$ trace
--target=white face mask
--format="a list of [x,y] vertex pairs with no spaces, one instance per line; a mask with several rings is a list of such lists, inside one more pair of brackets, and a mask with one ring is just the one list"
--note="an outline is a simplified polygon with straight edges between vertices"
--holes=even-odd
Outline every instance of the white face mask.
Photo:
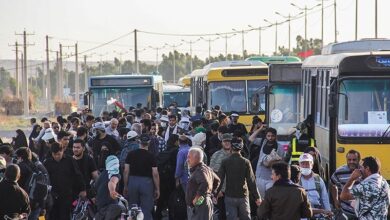
[[300,170],[301,174],[305,176],[307,176],[311,174],[312,170],[309,168],[302,168],[301,166]]

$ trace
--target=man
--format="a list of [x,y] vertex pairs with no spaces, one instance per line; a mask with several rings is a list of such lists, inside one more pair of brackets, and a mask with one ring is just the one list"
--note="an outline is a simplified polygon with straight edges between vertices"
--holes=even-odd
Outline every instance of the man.
[[116,189],[118,184],[121,177],[119,173],[119,161],[117,157],[110,155],[105,161],[105,169],[100,175],[96,183],[96,189],[97,191],[96,204],[98,212],[94,218],[97,220],[112,220],[116,219],[120,216],[122,209],[118,204],[117,198],[119,195]]
[[30,125],[31,123],[32,130],[29,136],[29,148],[32,149],[34,148],[34,143],[33,139],[37,137],[39,135],[40,131],[41,130],[40,125],[37,124],[36,119],[37,118],[31,118],[30,121]]
[[[216,173],[218,173],[220,169],[223,160],[231,156],[231,142],[233,137],[231,133],[227,133],[222,135],[222,149],[219,150],[212,155],[210,162],[210,168]],[[224,197],[226,187],[223,185],[217,196],[218,200],[218,208],[220,212],[219,219],[226,219],[225,204],[225,195]],[[225,180],[221,178],[222,183]]]
[[2,144],[0,147],[0,156],[1,156],[6,160],[7,166],[14,163],[15,162],[17,162],[13,160],[13,149],[11,145],[9,144]]
[[[89,145],[90,146],[92,147],[93,153],[93,157],[95,161],[96,162],[94,163],[99,164],[99,161],[103,161],[103,164],[98,165],[98,169],[104,169],[104,165],[105,158],[102,157],[106,157],[110,155],[116,155],[120,150],[120,146],[118,141],[112,136],[105,133],[105,127],[103,122],[97,122],[93,125],[93,129],[94,137]],[[102,144],[107,141],[110,145],[110,149],[108,149],[107,155],[103,155],[101,154]]]
[[128,197],[129,204],[138,204],[142,209],[146,220],[151,220],[154,206],[154,200],[158,199],[160,195],[160,188],[159,190],[160,183],[159,176],[156,159],[148,150],[150,139],[149,135],[143,134],[140,138],[140,148],[129,153],[126,159],[124,171],[124,194],[129,196]]
[[211,158],[214,153],[222,148],[222,138],[223,134],[228,133],[228,128],[225,126],[218,126],[220,125],[216,123],[216,125],[218,125],[217,133],[211,137],[210,138],[208,145],[207,145],[205,150],[208,157],[209,158]]
[[327,216],[332,216],[331,207],[330,208],[329,198],[326,185],[320,176],[312,171],[313,165],[313,158],[309,153],[305,153],[300,156],[299,160],[299,164],[301,172],[300,185],[306,190],[309,201],[313,210],[314,217],[318,217],[318,214],[323,214]]
[[[222,161],[221,165],[219,169],[218,174],[222,182],[220,187],[220,190],[226,177],[225,201],[226,211],[226,215],[227,219],[232,220],[237,219],[237,216],[241,220],[251,220],[249,197],[250,193],[254,198],[256,202],[257,206],[259,206],[261,201],[256,185],[256,181],[250,162],[245,158],[241,156],[241,151],[244,145],[242,139],[234,137],[236,138],[231,139],[231,147],[232,151],[231,155],[224,159]],[[215,155],[219,152],[217,152],[213,155]]]
[[72,132],[76,132],[81,123],[81,121],[78,117],[74,117],[69,121],[71,122],[71,126],[69,130],[67,131]]
[[282,220],[286,219],[295,220],[299,220],[302,218],[311,218],[313,214],[305,190],[301,187],[293,183],[290,179],[290,168],[288,164],[284,162],[279,162],[272,165],[272,179],[274,183],[270,189],[266,191],[265,197],[260,206],[258,214],[259,219],[267,219],[274,220],[278,219]]
[[[351,201],[345,201],[338,199],[344,186],[348,181],[352,174],[355,169],[359,169],[360,157],[360,152],[353,150],[351,150],[346,154],[347,164],[340,167],[336,169],[331,178],[331,184],[330,189],[331,193],[334,203],[336,209],[341,209],[344,215],[345,215],[350,219],[357,219],[354,208],[351,205]],[[359,180],[356,180],[354,184],[356,187],[359,183]]]
[[271,167],[273,163],[277,162],[282,160],[284,156],[284,151],[282,146],[278,142],[276,138],[277,134],[276,129],[272,128],[268,128],[265,133],[266,133],[266,140],[262,141],[260,138],[256,138],[256,132],[253,133],[249,139],[249,140],[258,145],[262,142],[259,158],[258,162],[256,166],[256,181],[259,192],[262,198],[265,196],[265,191],[271,187],[272,187],[273,183],[271,176],[272,170],[271,172]]
[[[262,121],[258,116],[253,116],[252,122],[252,126],[250,132],[249,131],[250,137],[249,152],[249,156],[250,155],[249,159],[251,162],[252,168],[254,172],[256,172],[257,166],[258,161],[261,149],[262,146],[264,141],[266,140],[265,136],[266,136],[265,132],[266,130],[265,126]],[[255,145],[254,141],[253,140],[258,140]],[[253,136],[251,135],[254,134]]]
[[[348,201],[356,199],[355,205],[355,209],[358,219],[365,220],[373,219],[382,220],[387,220],[388,208],[390,203],[389,198],[389,186],[385,178],[380,175],[380,163],[379,159],[372,157],[367,157],[362,159],[363,163],[361,169],[355,169],[351,175],[348,181],[344,186],[340,198],[341,200]],[[354,185],[355,181],[361,177],[364,180],[358,185]]]
[[116,118],[112,118],[108,127],[106,128],[105,129],[106,134],[110,135],[116,138],[119,138],[119,134],[117,130],[117,128],[119,123],[117,119]]
[[60,131],[57,136],[57,141],[60,145],[60,146],[63,150],[66,155],[71,156],[72,156],[72,150],[69,146],[70,137],[70,133],[66,131]]
[[77,166],[76,161],[72,158],[64,154],[63,150],[59,143],[53,143],[51,147],[51,157],[44,161],[44,165],[48,172],[50,178],[50,182],[52,186],[53,204],[52,210],[51,210],[49,215],[51,219],[68,220],[71,212],[72,197],[76,192],[80,196],[84,198],[86,197],[85,185],[83,180],[83,176]]
[[219,177],[208,167],[203,162],[203,153],[201,149],[197,148],[191,148],[188,154],[188,163],[190,170],[191,175],[188,181],[188,184],[186,192],[186,201],[188,208],[188,220],[201,220],[212,219],[213,210],[213,206],[211,198],[211,195],[215,193],[220,183]]
[[228,126],[229,130],[229,133],[233,133],[237,132],[243,135],[246,135],[247,133],[247,132],[246,128],[244,124],[238,122],[239,116],[240,115],[236,112],[232,112],[231,116],[230,114],[231,122]]
[[167,143],[168,140],[170,135],[173,134],[178,134],[177,129],[177,119],[176,115],[170,115],[168,116],[169,120],[169,123],[167,128],[165,132],[164,138]]
[[139,149],[139,137],[136,131],[129,131],[126,136],[127,139],[126,140],[120,154],[119,161],[120,159],[120,163],[122,170],[124,167],[125,161],[128,155],[128,153],[134,150]]
[[93,136],[92,131],[92,127],[95,122],[95,117],[92,115],[87,115],[85,121],[84,126],[88,131],[88,136],[91,137]]
[[[30,149],[29,149],[25,147],[21,147],[15,152],[18,161],[18,165],[20,169],[20,177],[17,182],[18,182],[18,184],[24,191],[28,193],[29,187],[29,182],[32,176],[33,172],[33,168],[35,168],[34,164],[32,162],[32,157]],[[35,218],[30,218],[33,219],[37,219],[40,210],[38,205],[35,202],[41,202],[39,201],[34,201],[34,204],[32,202],[30,208],[32,211]]]
[[78,168],[83,176],[84,183],[86,187],[87,193],[91,187],[90,184],[91,180],[97,181],[98,177],[98,172],[97,167],[93,159],[87,154],[85,142],[81,139],[76,139],[73,143],[73,160],[74,158],[78,167]]
[[315,140],[309,136],[307,124],[303,122],[300,122],[296,127],[297,131],[296,129],[295,137],[293,137],[289,145],[289,150],[286,159],[289,158],[291,164],[298,164],[300,155],[302,155],[307,147],[315,147],[316,145]]
[[180,183],[182,187],[184,192],[186,191],[188,179],[189,177],[188,171],[187,156],[190,149],[189,142],[188,138],[184,135],[180,135],[179,138],[179,150],[177,156],[177,160],[175,172],[176,186],[179,186]]
[[29,199],[27,193],[19,186],[17,182],[20,177],[20,170],[18,165],[12,164],[8,165],[5,171],[5,179],[0,182],[0,193],[1,197],[0,202],[0,219],[18,219],[23,214],[24,217],[27,217],[30,213]]

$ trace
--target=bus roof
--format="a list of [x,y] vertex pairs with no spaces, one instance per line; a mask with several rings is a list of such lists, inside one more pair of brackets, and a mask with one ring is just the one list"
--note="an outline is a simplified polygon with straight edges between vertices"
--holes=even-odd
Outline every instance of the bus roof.
[[224,68],[233,67],[239,67],[237,68],[244,67],[251,67],[268,66],[264,63],[259,61],[255,61],[249,60],[250,61],[244,60],[237,60],[233,61],[223,61],[211,63],[205,66],[204,69]]
[[321,54],[324,55],[330,54],[347,53],[365,52],[376,51],[389,51],[390,49],[390,40],[388,39],[361,39],[363,40],[354,41],[350,41],[338,43],[332,43],[324,47],[323,48]]
[[185,87],[190,86],[191,74],[188,74],[182,77],[178,80],[178,84]]
[[135,75],[110,75],[94,76],[90,76],[89,79],[89,87],[91,88],[118,87],[124,87],[145,86],[153,86],[153,82],[154,84],[156,79],[158,81],[161,80],[162,82],[162,76],[144,75],[139,74],[137,75],[133,74]]
[[199,76],[203,76],[207,73],[205,69],[195,69],[197,70],[193,70],[193,71],[190,75],[191,78]]
[[190,92],[190,89],[188,87],[186,88],[182,86],[173,84],[164,84],[163,87],[163,92]]
[[254,56],[246,59],[246,61],[259,61],[263,62],[267,64],[278,63],[292,63],[296,62],[298,63],[302,62],[300,58],[299,57],[291,56],[269,56],[271,57],[265,56]]
[[370,70],[374,70],[378,72],[386,71],[387,73],[390,69],[390,51],[375,51],[371,52],[351,53],[345,53],[324,55],[320,55],[308,57],[302,64],[302,68],[336,68],[340,70],[331,74],[334,76],[341,72],[355,72],[355,73],[368,71]]

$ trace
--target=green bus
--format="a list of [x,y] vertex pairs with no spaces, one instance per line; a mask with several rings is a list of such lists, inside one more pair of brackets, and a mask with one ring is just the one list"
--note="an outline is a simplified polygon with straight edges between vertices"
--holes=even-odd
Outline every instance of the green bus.
[[268,65],[272,64],[289,63],[300,63],[302,62],[300,58],[299,57],[291,56],[253,56],[246,59],[248,61],[260,61],[265,63]]

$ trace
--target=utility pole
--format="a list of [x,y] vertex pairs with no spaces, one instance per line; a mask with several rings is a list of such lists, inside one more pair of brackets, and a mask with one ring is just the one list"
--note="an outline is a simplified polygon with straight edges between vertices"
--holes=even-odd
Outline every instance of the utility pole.
[[175,53],[176,47],[178,47],[182,45],[182,43],[175,45],[170,45],[166,43],[164,44],[167,46],[172,47],[173,51],[173,83],[176,83],[176,68]]
[[88,56],[84,55],[84,69],[85,67],[84,72],[84,91],[87,92],[88,88],[88,70],[87,61],[87,57]]
[[228,39],[236,35],[236,33],[234,33],[229,36],[227,34],[221,35],[223,34],[219,34],[217,33],[218,36],[225,39],[225,61],[229,60],[228,59]]
[[189,44],[190,46],[190,72],[194,71],[193,70],[193,64],[192,49],[192,44],[193,44],[201,40],[201,38],[196,39],[198,40],[193,41],[189,40],[191,41],[186,41],[182,39],[182,41]]
[[209,47],[208,48],[208,56],[209,60],[208,58],[208,63],[211,63],[211,42],[215,41],[216,40],[220,38],[218,37],[217,37],[213,39],[209,38],[207,39],[203,37],[200,37],[200,39],[202,39],[208,42]]
[[[47,102],[47,90],[46,90],[48,82],[47,84],[47,74],[45,78],[45,62],[42,62],[42,74],[43,78],[42,85],[42,97],[46,99]],[[36,76],[36,80],[37,82],[38,75]],[[38,86],[38,81],[37,84]]]
[[304,8],[300,7],[293,3],[291,3],[289,4],[304,12],[305,22],[305,29],[304,38],[303,47],[303,51],[306,52],[307,48],[307,40],[308,42],[307,37],[307,12],[314,9],[315,8],[321,5],[322,4],[318,4],[310,8],[306,7],[308,6],[306,4]]
[[59,75],[58,86],[59,92],[58,97],[60,101],[63,101],[63,90],[64,86],[63,79],[64,81],[63,68],[62,49],[62,44],[59,44]]
[[46,35],[46,59],[47,79],[47,84],[46,82],[47,88],[47,105],[48,103],[47,107],[49,111],[51,108],[51,81],[50,74],[49,57],[49,37],[50,36]]
[[16,41],[14,45],[8,45],[16,48],[14,49],[16,50],[14,50],[16,54],[15,65],[15,72],[16,88],[16,94],[15,94],[18,99],[20,97],[19,86],[19,57],[18,42]]
[[274,52],[276,56],[277,52],[277,48],[278,38],[277,40],[278,36],[278,30],[277,32],[278,28],[278,23],[276,20],[275,23],[272,23],[266,19],[263,20],[271,25],[267,26],[270,27],[271,27],[275,25],[275,52]]
[[324,44],[324,0],[321,0],[321,48],[323,48]]
[[136,73],[139,73],[139,69],[138,56],[137,41],[137,29],[135,29],[134,32],[134,47],[135,59],[135,63]]
[[75,69],[76,67],[75,72],[75,98],[76,106],[78,106],[79,102],[79,92],[80,94],[79,87],[79,75],[78,66],[79,68],[78,59],[78,45],[76,42],[75,47]]
[[149,46],[149,48],[156,50],[156,71],[158,74],[159,70],[159,65],[158,60],[159,54],[159,50],[163,49],[165,46],[161,47],[155,47]]
[[24,54],[23,63],[23,69],[24,69],[23,73],[22,84],[24,88],[22,94],[22,98],[24,101],[24,113],[25,117],[28,117],[29,115],[29,105],[28,86],[28,80],[27,61],[27,46],[32,46],[36,44],[27,44],[27,36],[29,35],[33,35],[35,34],[26,33],[25,29],[23,32],[23,34],[15,34],[18,35],[23,35],[23,56]]
[[336,0],[334,0],[334,33],[335,37],[334,35],[335,40],[334,40],[336,44],[337,42],[337,9]]
[[375,38],[378,38],[378,4],[377,0],[375,0]]

